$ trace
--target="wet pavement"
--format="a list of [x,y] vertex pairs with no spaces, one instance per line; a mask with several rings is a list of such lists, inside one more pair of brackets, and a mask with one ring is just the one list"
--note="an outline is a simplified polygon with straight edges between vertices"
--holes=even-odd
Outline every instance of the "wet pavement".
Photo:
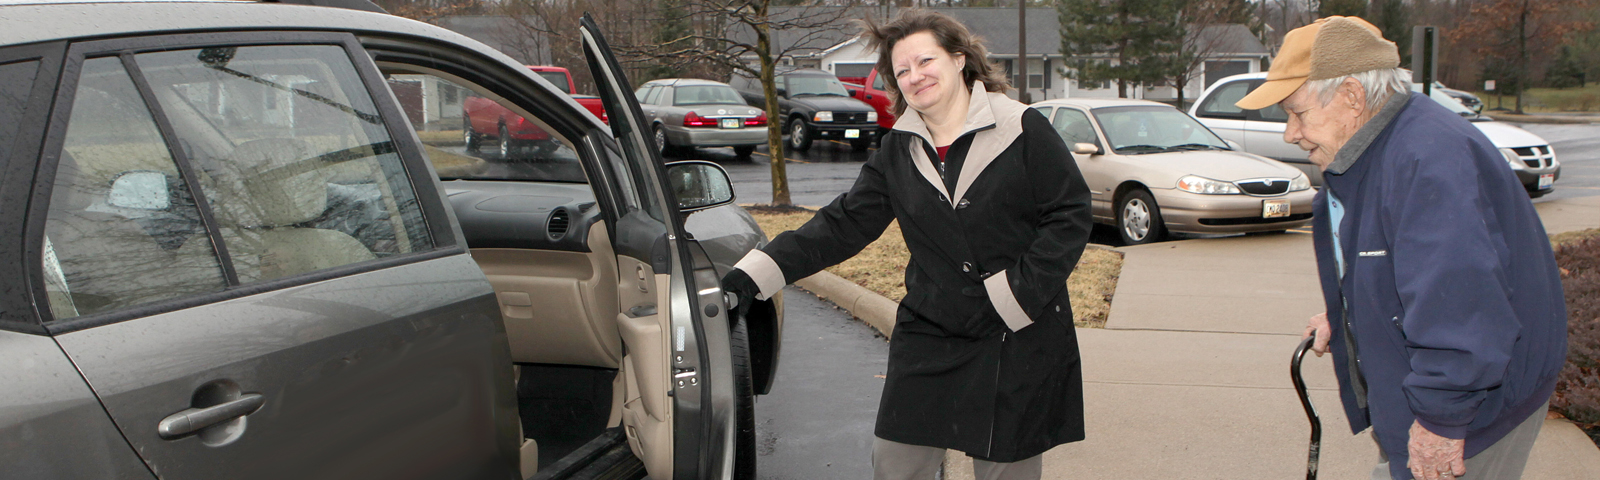
[[1539,203],[1571,198],[1584,197],[1600,195],[1600,125],[1515,124],[1549,141],[1562,167],[1560,178],[1555,182],[1555,190],[1534,202]]
[[885,374],[888,350],[887,340],[870,327],[839,308],[791,285],[785,288],[785,321],[780,362],[771,394],[757,397],[758,478],[773,480],[837,478],[854,479],[872,478],[870,457],[873,428]]

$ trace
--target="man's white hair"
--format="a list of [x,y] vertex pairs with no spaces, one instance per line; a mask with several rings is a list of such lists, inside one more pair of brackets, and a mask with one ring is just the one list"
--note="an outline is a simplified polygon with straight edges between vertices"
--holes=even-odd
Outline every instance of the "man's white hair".
[[1343,76],[1320,80],[1309,80],[1304,84],[1310,93],[1317,95],[1322,105],[1326,106],[1334,99],[1338,86],[1346,79],[1355,79],[1364,89],[1368,111],[1377,112],[1395,94],[1408,94],[1411,90],[1411,73],[1407,70],[1399,68],[1391,69],[1375,69]]

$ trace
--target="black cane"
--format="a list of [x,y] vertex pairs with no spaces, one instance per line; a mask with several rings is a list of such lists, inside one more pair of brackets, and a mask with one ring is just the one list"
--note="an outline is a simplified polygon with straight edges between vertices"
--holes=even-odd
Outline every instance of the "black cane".
[[1292,356],[1291,367],[1291,378],[1300,400],[1311,425],[1311,432],[1308,453],[1307,480],[1313,480],[1317,478],[1320,449],[1321,426],[1319,416],[1309,398],[1306,386],[1301,371],[1302,360],[1314,341],[1316,336],[1312,335],[1305,338],[1299,345]]

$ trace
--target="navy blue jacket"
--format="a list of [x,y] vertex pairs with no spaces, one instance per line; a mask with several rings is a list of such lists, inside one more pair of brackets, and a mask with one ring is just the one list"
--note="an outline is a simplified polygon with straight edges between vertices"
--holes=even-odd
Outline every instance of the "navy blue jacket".
[[[1331,345],[1342,399],[1353,433],[1372,425],[1396,479],[1412,478],[1406,467],[1408,430],[1414,419],[1433,433],[1466,441],[1466,457],[1472,457],[1499,439],[1546,403],[1565,360],[1567,320],[1561,282],[1547,235],[1525,191],[1493,144],[1476,127],[1424,96],[1414,94],[1389,108],[1402,108],[1351,164],[1337,162],[1324,173],[1324,189],[1316,198],[1314,243],[1327,314],[1332,328]],[[1328,190],[1345,206],[1340,235],[1346,271],[1342,282],[1338,280],[1326,204]],[[1365,379],[1365,408],[1351,379],[1353,365]]]

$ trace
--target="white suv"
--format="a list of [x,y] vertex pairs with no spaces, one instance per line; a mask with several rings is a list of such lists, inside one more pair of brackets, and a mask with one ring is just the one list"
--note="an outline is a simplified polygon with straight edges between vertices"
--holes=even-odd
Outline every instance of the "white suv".
[[[1265,81],[1266,73],[1252,73],[1227,77],[1210,86],[1190,108],[1190,114],[1221,137],[1241,145],[1243,150],[1287,163],[1302,170],[1320,187],[1322,179],[1317,168],[1309,162],[1306,152],[1295,145],[1283,142],[1287,114],[1278,106],[1253,111],[1240,109],[1234,103]],[[1560,177],[1560,164],[1548,142],[1534,134],[1510,124],[1499,122],[1471,110],[1436,88],[1429,96],[1446,108],[1467,118],[1497,147],[1532,197],[1536,198],[1553,191],[1553,182]],[[1413,85],[1413,90],[1420,91],[1420,85]]]

